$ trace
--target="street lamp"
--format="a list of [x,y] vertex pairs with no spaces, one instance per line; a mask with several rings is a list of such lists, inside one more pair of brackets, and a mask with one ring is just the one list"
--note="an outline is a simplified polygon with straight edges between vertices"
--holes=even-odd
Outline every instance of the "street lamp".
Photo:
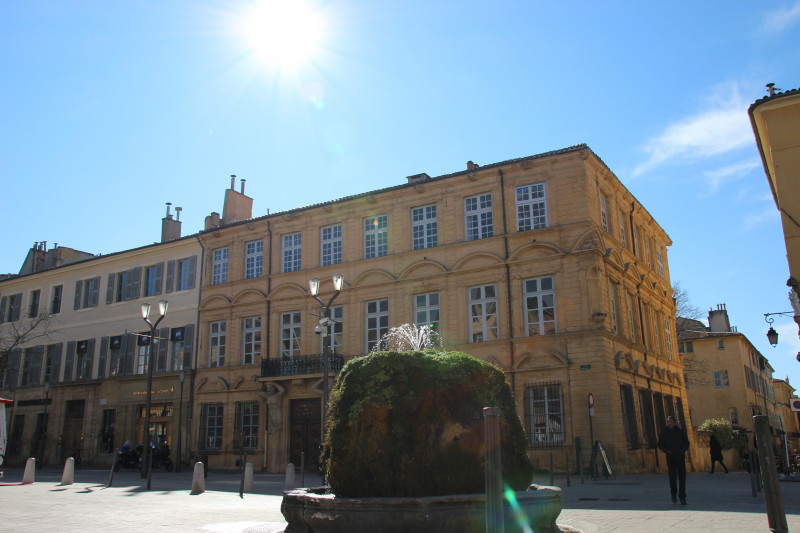
[[329,366],[329,354],[333,347],[333,322],[330,317],[330,306],[341,291],[343,286],[344,278],[342,274],[333,274],[334,294],[326,304],[319,298],[318,294],[320,282],[319,278],[313,278],[309,280],[309,286],[312,297],[321,305],[321,319],[316,330],[318,334],[326,333],[330,332],[330,338],[327,346],[323,341],[323,397],[322,424],[323,440],[326,433],[326,421],[329,392],[328,378]]
[[186,371],[182,369],[179,373],[180,389],[179,415],[178,432],[177,464],[176,472],[181,473],[181,463],[182,441],[182,405],[183,387],[186,375]]
[[151,306],[148,302],[141,305],[141,312],[143,320],[149,325],[151,330],[150,337],[150,343],[148,349],[148,374],[144,428],[145,436],[145,452],[143,466],[141,473],[141,478],[147,477],[147,490],[150,490],[151,472],[150,466],[151,452],[150,429],[150,416],[152,389],[152,383],[154,363],[153,348],[155,341],[156,328],[166,315],[168,307],[168,302],[163,300],[158,303],[159,312],[159,316],[155,323],[151,322],[149,318]]
[[768,331],[766,335],[770,344],[774,348],[778,344],[778,340],[779,334],[772,326],[774,319],[769,317],[774,315],[783,316],[795,316],[794,312],[778,312],[774,313],[764,313],[765,320],[770,326]]

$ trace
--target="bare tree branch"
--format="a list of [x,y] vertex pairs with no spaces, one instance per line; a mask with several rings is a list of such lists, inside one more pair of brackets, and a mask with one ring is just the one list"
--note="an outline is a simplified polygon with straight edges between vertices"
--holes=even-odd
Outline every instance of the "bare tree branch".
[[0,327],[0,365],[4,366],[7,358],[10,352],[18,347],[29,343],[37,339],[48,337],[52,333],[54,324],[53,315],[49,313],[43,313],[33,318],[30,318],[8,322]]
[[675,281],[672,286],[674,298],[677,310],[677,316],[694,320],[700,320],[705,316],[702,310],[691,303],[688,293],[681,285],[679,281]]

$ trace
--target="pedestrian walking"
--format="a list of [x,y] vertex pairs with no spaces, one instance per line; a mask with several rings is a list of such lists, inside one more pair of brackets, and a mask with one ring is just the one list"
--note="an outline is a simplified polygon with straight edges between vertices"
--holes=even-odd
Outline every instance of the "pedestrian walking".
[[718,461],[727,475],[728,470],[723,461],[722,447],[718,439],[712,434],[709,441],[710,448],[711,468],[711,474],[713,474],[715,470],[715,465]]
[[678,496],[682,505],[686,505],[686,476],[685,453],[689,448],[689,442],[685,432],[675,422],[673,416],[667,418],[666,426],[661,433],[658,443],[658,448],[665,453],[667,462],[671,496],[672,502],[677,503]]

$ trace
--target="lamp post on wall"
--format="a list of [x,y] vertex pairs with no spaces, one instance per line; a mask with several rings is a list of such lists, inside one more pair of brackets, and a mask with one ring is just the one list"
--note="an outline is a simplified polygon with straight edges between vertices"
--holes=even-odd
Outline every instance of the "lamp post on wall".
[[330,330],[330,339],[327,345],[323,342],[323,398],[322,421],[322,428],[323,440],[326,433],[326,421],[329,392],[328,380],[329,366],[329,354],[333,347],[333,325],[330,315],[330,306],[342,290],[344,279],[342,274],[333,274],[334,294],[326,304],[319,298],[318,294],[320,282],[319,278],[313,278],[309,280],[309,286],[312,297],[321,305],[321,319],[319,324],[316,329],[317,334],[329,333]]
[[180,473],[181,471],[182,438],[182,407],[183,387],[186,375],[186,371],[182,369],[179,373],[180,389],[179,414],[178,431],[177,463],[176,472]]
[[163,300],[158,303],[159,313],[158,319],[153,323],[149,318],[151,306],[148,302],[141,305],[141,312],[143,320],[149,325],[151,330],[150,339],[150,344],[148,348],[148,376],[146,397],[145,418],[144,424],[145,440],[143,463],[143,467],[141,471],[141,478],[148,478],[147,489],[150,490],[150,467],[151,451],[150,428],[150,417],[152,390],[152,383],[154,363],[153,348],[155,340],[156,328],[166,315],[168,307],[168,302]]

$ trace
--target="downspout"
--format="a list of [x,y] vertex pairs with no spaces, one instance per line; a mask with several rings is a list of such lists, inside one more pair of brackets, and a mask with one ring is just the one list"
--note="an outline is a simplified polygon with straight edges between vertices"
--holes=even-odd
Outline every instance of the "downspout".
[[196,238],[201,249],[200,260],[200,267],[197,273],[198,293],[198,307],[195,332],[195,340],[194,344],[195,350],[195,355],[193,367],[190,374],[190,382],[189,401],[187,419],[187,443],[189,450],[191,450],[192,434],[191,428],[192,428],[194,400],[196,374],[196,370],[198,365],[200,349],[200,304],[202,300],[202,281],[204,268],[205,254],[205,247],[197,235]]
[[510,361],[511,387],[512,391],[515,391],[515,378],[514,365],[515,361],[514,352],[514,343],[512,305],[512,293],[511,286],[510,267],[508,263],[509,257],[509,251],[505,196],[504,175],[501,169],[498,169],[500,179],[503,231],[504,253],[504,261],[506,284],[507,293],[508,337]]
[[265,351],[266,359],[269,360],[271,342],[270,341],[270,325],[271,303],[270,297],[273,256],[272,252],[273,246],[273,238],[270,221],[267,221],[268,249],[268,261],[267,284],[267,294],[266,317],[266,325],[265,340],[266,344]]

